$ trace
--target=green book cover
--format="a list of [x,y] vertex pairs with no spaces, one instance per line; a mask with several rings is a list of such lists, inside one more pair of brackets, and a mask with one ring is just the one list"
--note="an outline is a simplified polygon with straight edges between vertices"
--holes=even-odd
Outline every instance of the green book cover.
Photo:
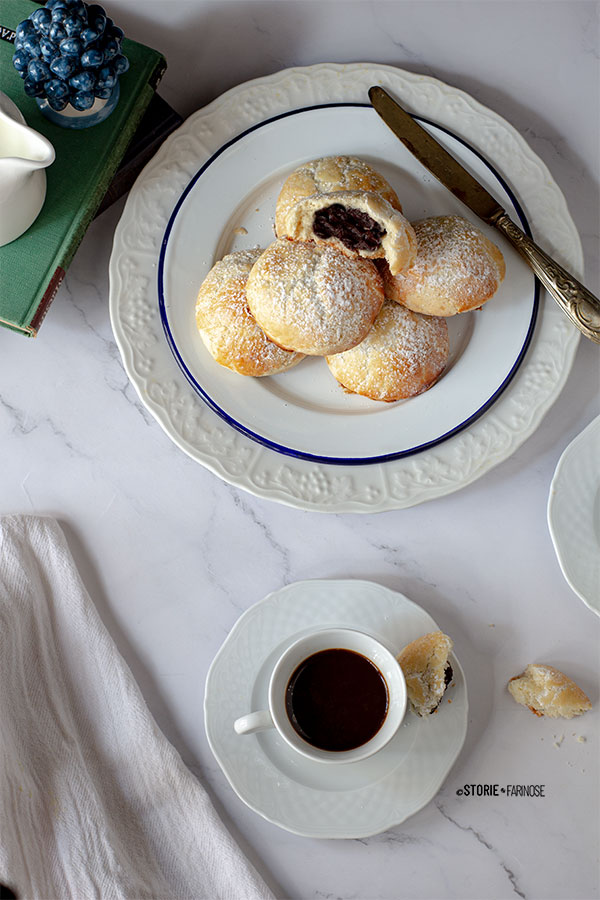
[[25,94],[22,81],[12,64],[14,28],[42,5],[26,0],[0,0],[0,89],[19,107],[28,125],[49,139],[56,151],[56,160],[47,170],[47,195],[41,212],[31,227],[15,241],[0,248],[0,325],[31,336],[36,334],[77,248],[103,198],[151,99],[167,64],[159,52],[131,40],[123,38],[122,51],[129,59],[130,69],[120,77],[120,97],[117,107],[105,121],[92,127],[78,130],[55,125],[42,115],[34,99]]

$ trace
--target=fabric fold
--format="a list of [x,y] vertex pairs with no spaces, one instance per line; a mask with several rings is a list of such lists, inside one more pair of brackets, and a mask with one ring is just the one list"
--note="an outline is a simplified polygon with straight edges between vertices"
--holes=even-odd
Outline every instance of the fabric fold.
[[20,899],[91,898],[134,900],[180,898],[199,900],[268,900],[273,896],[223,825],[205,791],[155,724],[131,673],[104,626],[80,578],[59,525],[53,519],[27,516],[8,516],[0,519],[0,880],[14,889]]

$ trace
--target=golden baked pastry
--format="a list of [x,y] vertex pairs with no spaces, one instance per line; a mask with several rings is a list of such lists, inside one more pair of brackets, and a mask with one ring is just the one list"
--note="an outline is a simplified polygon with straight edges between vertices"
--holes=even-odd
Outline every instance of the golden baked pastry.
[[328,367],[336,379],[346,390],[377,400],[390,402],[411,397],[426,391],[439,378],[447,363],[449,349],[447,324],[445,318],[422,316],[390,300],[386,300],[372,328],[362,342],[350,350],[327,357]]
[[246,295],[251,312],[270,339],[282,347],[309,355],[324,355],[341,352],[359,343],[369,331],[382,305],[384,297],[381,278],[374,264],[367,260],[347,257],[328,245],[279,239],[269,246],[252,267],[246,287]]
[[296,240],[311,240],[328,243],[347,255],[359,256],[370,259],[386,259],[391,274],[397,274],[415,262],[417,246],[416,236],[410,223],[379,194],[366,191],[338,191],[325,194],[319,193],[300,200],[289,210],[285,224],[286,237]]
[[395,276],[389,271],[383,271],[386,296],[416,311],[427,315],[450,316],[480,307],[494,295],[505,275],[504,259],[499,249],[472,224],[460,216],[436,216],[413,223],[417,241],[417,256],[413,265]]
[[542,664],[529,664],[523,673],[510,679],[508,683],[508,690],[517,702],[529,708],[536,716],[561,717],[569,719],[583,713],[591,708],[591,701],[578,685],[560,671],[551,666]]
[[303,358],[301,354],[290,352],[278,346],[268,339],[251,314],[246,301],[245,289],[250,270],[263,251],[258,248],[229,254],[215,264],[202,283],[197,298],[195,314],[197,326],[204,344],[215,360],[220,364],[240,374],[254,376],[261,376],[278,373],[295,365]]
[[292,173],[284,182],[277,200],[275,223],[277,237],[287,236],[286,221],[290,209],[301,200],[313,195],[345,190],[376,192],[395,209],[401,212],[402,208],[395,192],[386,180],[365,161],[353,156],[335,156],[316,159],[303,164]]
[[435,712],[441,701],[442,697],[453,678],[453,670],[448,658],[454,642],[446,635],[440,630],[424,635],[411,642],[399,653],[398,660],[406,680],[408,699],[414,712],[423,717]]

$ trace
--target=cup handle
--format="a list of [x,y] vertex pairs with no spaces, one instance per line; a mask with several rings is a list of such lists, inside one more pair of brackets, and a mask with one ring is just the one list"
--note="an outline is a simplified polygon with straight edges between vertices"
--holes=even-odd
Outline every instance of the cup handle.
[[234,728],[237,734],[249,734],[266,730],[275,726],[270,713],[268,710],[263,710],[250,713],[235,720],[234,724]]

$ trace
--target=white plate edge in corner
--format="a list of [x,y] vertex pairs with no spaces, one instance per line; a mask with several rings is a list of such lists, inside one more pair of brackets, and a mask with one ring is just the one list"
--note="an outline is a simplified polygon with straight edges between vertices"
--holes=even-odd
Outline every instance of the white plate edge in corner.
[[[468,429],[443,444],[410,457],[371,466],[330,466],[284,457],[231,430],[198,399],[173,360],[156,317],[155,280],[156,261],[165,224],[180,193],[199,166],[199,153],[209,156],[231,136],[260,121],[291,108],[326,102],[365,102],[367,89],[373,82],[386,85],[418,113],[447,127],[470,142],[505,175],[511,176],[510,158],[519,155],[518,177],[510,183],[524,205],[537,240],[549,247],[560,243],[565,249],[562,261],[577,274],[582,268],[581,245],[563,196],[544,165],[510,124],[463,92],[430,78],[383,65],[357,64],[344,65],[322,64],[301,69],[291,69],[234,87],[188,119],[166,142],[145,168],[132,189],[115,234],[110,263],[110,311],[114,334],[127,372],[143,402],[169,436],[188,455],[230,483],[261,497],[306,510],[334,512],[372,512],[408,507],[465,487],[505,459],[533,433],[561,390],[570,371],[579,335],[549,297],[542,301],[536,331],[521,369],[493,407]],[[180,143],[176,167],[169,177],[180,180],[173,191],[165,180],[165,168]],[[154,190],[153,222],[137,213]],[[125,322],[120,304],[125,292],[132,298]],[[537,378],[543,366],[545,378]]]
[[[573,457],[600,429],[600,415],[592,420],[584,429],[575,436],[563,451],[560,456],[550,485],[547,504],[547,522],[550,535],[558,563],[565,580],[573,592],[592,612],[600,617],[600,583],[598,587],[598,594],[595,600],[586,595],[572,572],[571,567],[566,558],[565,545],[562,535],[562,526],[559,522],[556,511],[557,495],[557,487]],[[600,471],[600,457],[598,463]]]

